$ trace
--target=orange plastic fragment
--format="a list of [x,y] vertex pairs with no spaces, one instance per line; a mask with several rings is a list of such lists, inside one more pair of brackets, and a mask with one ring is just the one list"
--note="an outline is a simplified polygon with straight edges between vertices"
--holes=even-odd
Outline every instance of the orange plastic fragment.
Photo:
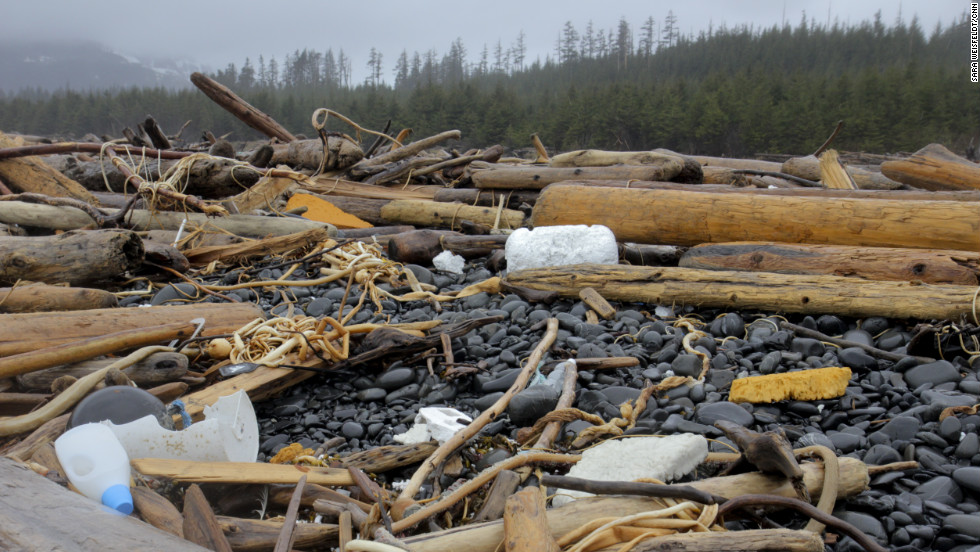
[[328,201],[310,194],[302,193],[296,193],[289,200],[286,207],[288,210],[303,206],[307,207],[307,211],[301,216],[311,220],[332,224],[339,229],[371,228],[373,225],[340,209]]

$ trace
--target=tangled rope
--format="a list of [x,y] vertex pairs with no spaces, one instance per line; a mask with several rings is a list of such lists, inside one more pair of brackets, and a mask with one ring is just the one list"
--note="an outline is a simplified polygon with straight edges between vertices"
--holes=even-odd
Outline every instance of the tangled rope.
[[[287,355],[296,352],[301,362],[313,355],[335,361],[348,359],[351,334],[339,322],[329,317],[319,319],[302,315],[291,318],[279,317],[268,320],[257,319],[238,330],[231,337],[229,357],[233,363],[249,362],[262,365],[273,366],[282,363]],[[332,331],[324,333],[329,325]]]

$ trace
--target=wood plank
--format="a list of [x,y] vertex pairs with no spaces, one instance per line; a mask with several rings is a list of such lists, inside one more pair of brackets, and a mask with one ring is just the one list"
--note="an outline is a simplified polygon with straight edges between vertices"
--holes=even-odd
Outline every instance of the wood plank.
[[207,483],[296,484],[304,474],[309,482],[329,486],[345,486],[354,485],[354,481],[347,469],[259,463],[233,462],[197,462],[173,459],[140,458],[130,460],[134,469],[144,475],[161,477],[182,482]]

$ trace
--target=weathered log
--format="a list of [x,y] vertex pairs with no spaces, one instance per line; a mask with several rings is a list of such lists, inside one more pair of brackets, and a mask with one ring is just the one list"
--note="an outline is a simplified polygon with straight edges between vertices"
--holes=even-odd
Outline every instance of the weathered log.
[[0,326],[4,331],[0,333],[0,357],[16,354],[136,328],[144,328],[187,321],[200,317],[206,320],[202,335],[208,336],[234,332],[249,322],[265,315],[258,305],[243,303],[201,303],[189,305],[167,306],[133,309],[98,309],[59,313],[0,314]]
[[[326,228],[335,236],[336,229],[332,225],[291,217],[264,217],[248,215],[234,215],[212,218],[202,213],[156,212],[141,210],[135,210],[130,212],[127,218],[134,230],[150,230],[155,229],[176,230],[184,224],[186,232],[191,226],[217,228],[241,236],[262,238],[268,236],[290,234],[314,228]],[[93,224],[93,220],[86,214],[76,209],[11,201],[0,201],[0,222],[57,230],[68,230],[81,228]]]
[[236,208],[230,211],[244,214],[248,214],[257,209],[275,210],[281,202],[280,198],[288,191],[298,186],[295,180],[281,177],[264,177],[252,186],[224,202],[223,205],[230,203]]
[[677,169],[675,175],[664,180],[688,183],[700,183],[702,179],[701,165],[694,158],[681,155],[665,149],[658,149],[651,151],[621,152],[594,150],[582,150],[564,153],[550,159],[550,167],[606,167],[620,165],[638,165],[647,166],[654,165],[664,167],[664,173],[668,174]]
[[489,207],[496,207],[501,201],[505,201],[505,207],[512,209],[519,209],[524,203],[532,207],[538,196],[538,191],[514,189],[504,190],[464,188],[442,188],[434,193],[432,200],[442,202],[458,202],[473,205]]
[[390,224],[409,224],[423,226],[431,226],[454,229],[460,227],[462,221],[466,220],[492,227],[507,229],[521,228],[524,220],[523,212],[507,209],[498,210],[486,207],[475,207],[463,204],[454,204],[420,200],[394,200],[381,208],[381,216]]
[[148,115],[142,125],[142,127],[150,139],[154,148],[166,150],[172,147],[169,139],[152,116]]
[[[473,155],[479,155],[479,160],[483,162],[496,163],[502,156],[504,152],[504,148],[498,144],[485,149],[481,152],[473,150],[466,153],[466,156]],[[443,170],[443,175],[450,180],[456,180],[468,173],[471,161],[465,164],[452,166]]]
[[436,191],[444,189],[440,186],[430,186],[389,187],[369,184],[336,178],[321,176],[308,181],[297,182],[300,188],[307,191],[332,197],[337,196],[358,197],[368,199],[432,199]]
[[645,182],[618,180],[571,180],[554,185],[559,186],[565,185],[600,186],[619,188],[665,190],[752,195],[830,198],[878,199],[914,201],[980,201],[980,191],[934,191],[912,190],[839,190],[801,187],[773,189],[713,184],[692,185],[667,182]]
[[41,393],[12,393],[4,392],[0,393],[0,417],[9,416],[19,416],[27,413],[38,407],[52,397],[47,393],[48,389]]
[[207,548],[216,552],[232,552],[232,548],[226,538],[209,503],[198,485],[192,483],[184,493],[183,526],[184,539]]
[[388,204],[392,200],[385,199],[324,195],[313,193],[314,196],[327,201],[339,209],[373,225],[384,225],[389,224],[381,213],[383,207]]
[[[223,516],[217,516],[217,520],[233,550],[237,552],[267,552],[273,549],[283,525],[283,521],[246,519]],[[338,526],[334,524],[316,523],[299,523],[293,528],[295,540],[292,546],[300,550],[326,550],[337,543],[338,535]]]
[[[650,499],[639,497],[595,497],[576,500],[559,508],[549,509],[546,514],[552,535],[557,538],[595,519],[606,517],[620,517],[647,511],[657,507]],[[433,533],[409,537],[403,540],[412,552],[450,552],[464,548],[469,552],[492,552],[504,539],[503,521],[497,521],[475,524]],[[711,478],[684,484],[709,493],[728,498],[746,494],[773,494],[781,496],[795,497],[796,493],[790,483],[783,477],[755,472],[731,476]],[[867,466],[861,461],[843,456],[840,460],[840,484],[836,495],[841,499],[858,494],[867,489],[868,479]],[[818,498],[823,486],[823,467],[815,463],[806,463],[801,466],[804,472],[804,481],[812,498]]]
[[481,508],[475,515],[472,521],[476,523],[501,519],[503,514],[507,498],[514,493],[521,482],[521,477],[517,472],[510,470],[501,470],[494,479]]
[[462,134],[457,130],[450,130],[411,143],[372,158],[363,159],[347,170],[354,178],[362,178],[369,175],[373,168],[402,160],[417,154],[446,140],[459,139]]
[[349,486],[355,483],[347,469],[274,464],[238,462],[198,462],[174,459],[146,458],[131,459],[131,464],[136,471],[145,475],[167,478],[175,481],[199,483],[296,484],[303,475],[307,475],[309,482],[329,486]]
[[882,163],[881,170],[885,176],[908,185],[929,190],[980,190],[980,166],[956,155],[940,144],[931,144],[918,151],[906,160],[890,161]]
[[688,248],[669,245],[655,245],[627,243],[619,245],[619,251],[620,259],[626,263],[634,265],[657,266],[677,266],[679,259]]
[[559,552],[560,548],[552,535],[545,516],[546,505],[542,490],[536,487],[527,487],[507,498],[503,515],[504,535],[504,548],[506,552],[534,551]]
[[[177,380],[187,373],[189,361],[184,354],[160,352],[152,355],[122,370],[132,382],[143,388],[152,387]],[[17,376],[16,381],[20,387],[26,390],[46,392],[50,391],[53,381],[66,375],[79,378],[99,370],[112,363],[115,359],[94,359],[69,365],[53,367]]]
[[216,103],[250,127],[262,133],[271,138],[277,138],[284,142],[291,142],[297,139],[269,116],[247,103],[228,88],[199,72],[193,72],[190,79],[201,91]]
[[508,236],[487,235],[471,236],[452,231],[424,229],[406,232],[392,236],[388,241],[387,245],[389,257],[402,263],[429,264],[435,256],[446,249],[467,258],[472,258],[487,255],[494,250],[503,248]]
[[173,550],[201,552],[205,549],[142,522],[133,517],[111,514],[101,509],[88,498],[68,490],[8,458],[0,458],[0,548],[5,550],[32,551],[69,550],[98,550],[106,552]]
[[[902,184],[893,180],[882,174],[855,167],[847,166],[845,170],[860,190],[895,190],[901,188]],[[812,156],[790,158],[783,163],[780,170],[784,173],[809,180],[821,180],[820,162],[816,157]]]
[[544,189],[534,208],[531,220],[533,226],[580,224],[601,224],[609,227],[620,241],[682,245],[731,241],[767,241],[939,249],[980,250],[980,219],[972,202],[942,201],[921,201],[911,202],[885,199],[800,197],[641,189],[621,189],[614,193],[598,188],[564,184]]
[[349,454],[339,460],[344,467],[355,467],[368,473],[381,473],[393,469],[420,462],[429,456],[437,447],[437,443],[433,441],[406,445],[390,445],[377,447],[365,451]]
[[820,534],[812,531],[784,529],[758,529],[720,532],[697,532],[679,533],[647,539],[638,543],[632,548],[632,552],[664,552],[682,550],[686,552],[715,552],[722,550],[729,552],[821,552],[825,549],[823,539]]
[[309,230],[282,236],[276,236],[243,243],[223,246],[206,246],[187,249],[183,253],[190,263],[201,265],[205,265],[217,260],[229,263],[239,263],[255,258],[282,254],[290,252],[301,251],[330,239],[330,232],[325,228],[314,228]]
[[706,156],[692,156],[694,160],[700,163],[704,167],[721,167],[735,169],[743,169],[773,172],[781,172],[781,163],[761,160],[749,159],[726,158]]
[[[261,177],[260,173],[232,159],[220,157],[197,158],[191,165],[188,172],[180,181],[180,188],[184,193],[214,199],[222,198],[239,193],[256,183]],[[118,192],[127,191],[127,176],[111,163],[97,161],[78,161],[65,168],[64,175],[76,181],[87,189],[93,191],[105,191],[108,182],[109,191]],[[158,181],[180,161],[174,160],[163,160],[147,157],[141,165],[140,175],[150,181]],[[135,187],[130,183],[128,191],[132,191]]]
[[902,282],[883,282],[835,276],[787,275],[764,272],[715,271],[672,267],[645,267],[614,265],[575,265],[566,267],[521,270],[507,275],[505,282],[538,290],[556,291],[567,297],[575,297],[583,287],[593,287],[609,300],[663,304],[681,304],[734,309],[753,309],[811,314],[833,314],[858,317],[877,316],[924,319],[955,319],[972,312],[975,286],[937,285]]
[[872,248],[868,247],[747,242],[698,245],[688,250],[680,259],[679,267],[714,270],[740,270],[774,272],[785,274],[823,274],[857,277],[870,280],[918,281],[935,284],[977,285],[980,274],[980,253],[967,251],[936,250],[897,248]]
[[183,530],[184,518],[178,509],[168,500],[159,494],[144,486],[133,486],[131,490],[135,509],[146,522],[159,529],[183,539]]
[[[0,160],[0,182],[15,192],[32,192],[54,197],[66,197],[97,205],[95,198],[76,182],[66,177],[36,157],[23,157]],[[0,148],[8,148],[23,146],[23,140],[8,136],[0,132]]]
[[342,136],[328,136],[326,149],[319,139],[298,140],[283,144],[276,144],[272,145],[274,153],[270,161],[271,166],[284,164],[292,167],[325,171],[342,170],[352,166],[364,157],[363,151],[357,144]]
[[639,166],[622,165],[605,167],[589,167],[559,168],[534,166],[520,167],[505,167],[476,171],[470,176],[476,188],[515,189],[541,189],[552,183],[573,180],[609,180],[668,181],[679,174],[684,165],[675,163],[668,166],[647,165]]
[[0,288],[0,313],[11,313],[67,311],[117,307],[118,303],[115,296],[111,293],[100,289],[63,287],[40,284],[27,285],[29,286],[8,287]]
[[139,268],[143,261],[144,253],[142,242],[135,233],[124,230],[100,230],[83,232],[79,231],[52,236],[24,237],[0,237],[0,283],[11,284],[21,279],[51,283],[68,283],[72,285],[81,285],[114,279]]

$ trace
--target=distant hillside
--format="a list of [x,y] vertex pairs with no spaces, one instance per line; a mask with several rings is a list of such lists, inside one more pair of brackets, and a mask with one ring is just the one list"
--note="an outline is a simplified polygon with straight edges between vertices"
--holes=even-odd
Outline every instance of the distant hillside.
[[29,89],[55,90],[69,88],[75,90],[107,89],[125,87],[150,87],[183,88],[189,85],[188,75],[198,68],[168,60],[151,62],[124,56],[110,51],[98,43],[89,41],[39,42],[1,41],[0,46],[0,91],[11,93]]

